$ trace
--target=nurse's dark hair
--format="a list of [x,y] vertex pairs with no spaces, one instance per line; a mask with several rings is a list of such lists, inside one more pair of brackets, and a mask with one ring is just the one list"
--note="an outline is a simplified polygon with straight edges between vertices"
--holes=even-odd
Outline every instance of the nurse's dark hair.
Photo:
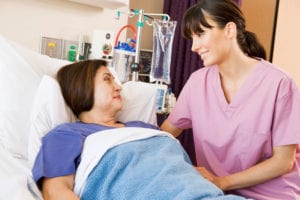
[[228,22],[232,22],[236,24],[237,30],[237,39],[239,46],[244,53],[251,57],[255,57],[266,58],[266,53],[264,47],[261,45],[256,36],[253,32],[246,31],[245,26],[245,19],[243,14],[238,5],[235,1],[231,0],[199,0],[198,3],[189,8],[185,13],[182,22],[182,33],[184,37],[188,39],[192,39],[192,34],[199,34],[203,32],[199,24],[207,28],[214,28],[207,21],[204,14],[208,15],[217,25],[220,28],[224,28]]
[[107,62],[103,60],[83,60],[85,61],[76,62],[65,66],[59,69],[57,73],[57,79],[61,89],[64,99],[66,103],[70,108],[73,112],[76,117],[78,117],[80,113],[91,110],[93,106],[94,102],[94,84],[95,78],[97,71],[100,67],[107,67]]

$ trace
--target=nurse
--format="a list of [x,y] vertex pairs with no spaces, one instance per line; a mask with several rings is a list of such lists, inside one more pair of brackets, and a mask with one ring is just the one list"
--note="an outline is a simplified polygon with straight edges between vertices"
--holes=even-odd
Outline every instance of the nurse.
[[226,192],[239,194],[248,198],[280,200],[285,199],[300,199],[300,97],[299,90],[294,81],[277,67],[265,60],[265,51],[253,33],[246,31],[244,16],[236,3],[231,0],[200,0],[197,4],[188,9],[184,16],[182,24],[182,32],[185,37],[193,40],[192,51],[198,53],[205,66],[192,74],[180,94],[177,102],[172,112],[162,125],[162,129],[171,133],[176,137],[180,135],[183,129],[193,128],[197,165],[197,170],[205,177]]

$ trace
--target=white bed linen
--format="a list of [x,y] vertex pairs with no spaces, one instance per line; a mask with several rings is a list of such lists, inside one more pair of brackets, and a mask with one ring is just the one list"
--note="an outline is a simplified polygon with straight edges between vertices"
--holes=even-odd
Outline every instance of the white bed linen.
[[26,161],[22,159],[14,157],[2,147],[0,147],[0,161],[1,159],[0,166],[0,199],[18,200],[38,200],[42,199],[41,195],[32,178],[31,173]]

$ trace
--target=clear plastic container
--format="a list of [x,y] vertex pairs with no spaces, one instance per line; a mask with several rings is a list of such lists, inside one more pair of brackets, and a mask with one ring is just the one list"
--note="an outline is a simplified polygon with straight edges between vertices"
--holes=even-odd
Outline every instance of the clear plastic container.
[[131,66],[134,62],[135,58],[135,49],[126,43],[119,43],[119,44],[114,50],[112,65],[115,70],[117,73],[119,79],[122,83],[126,82],[130,80],[131,70]]

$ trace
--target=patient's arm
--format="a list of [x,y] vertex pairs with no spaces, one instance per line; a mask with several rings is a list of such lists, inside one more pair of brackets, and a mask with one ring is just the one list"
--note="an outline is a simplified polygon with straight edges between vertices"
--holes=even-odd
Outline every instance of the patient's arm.
[[168,119],[166,119],[163,123],[160,128],[164,131],[171,133],[174,137],[178,137],[182,132],[183,130],[172,125]]
[[73,192],[74,182],[74,175],[66,175],[68,176],[64,176],[52,178],[44,178],[43,182],[42,191],[43,196],[44,200],[61,200],[59,199],[66,200],[79,200],[79,197]]

